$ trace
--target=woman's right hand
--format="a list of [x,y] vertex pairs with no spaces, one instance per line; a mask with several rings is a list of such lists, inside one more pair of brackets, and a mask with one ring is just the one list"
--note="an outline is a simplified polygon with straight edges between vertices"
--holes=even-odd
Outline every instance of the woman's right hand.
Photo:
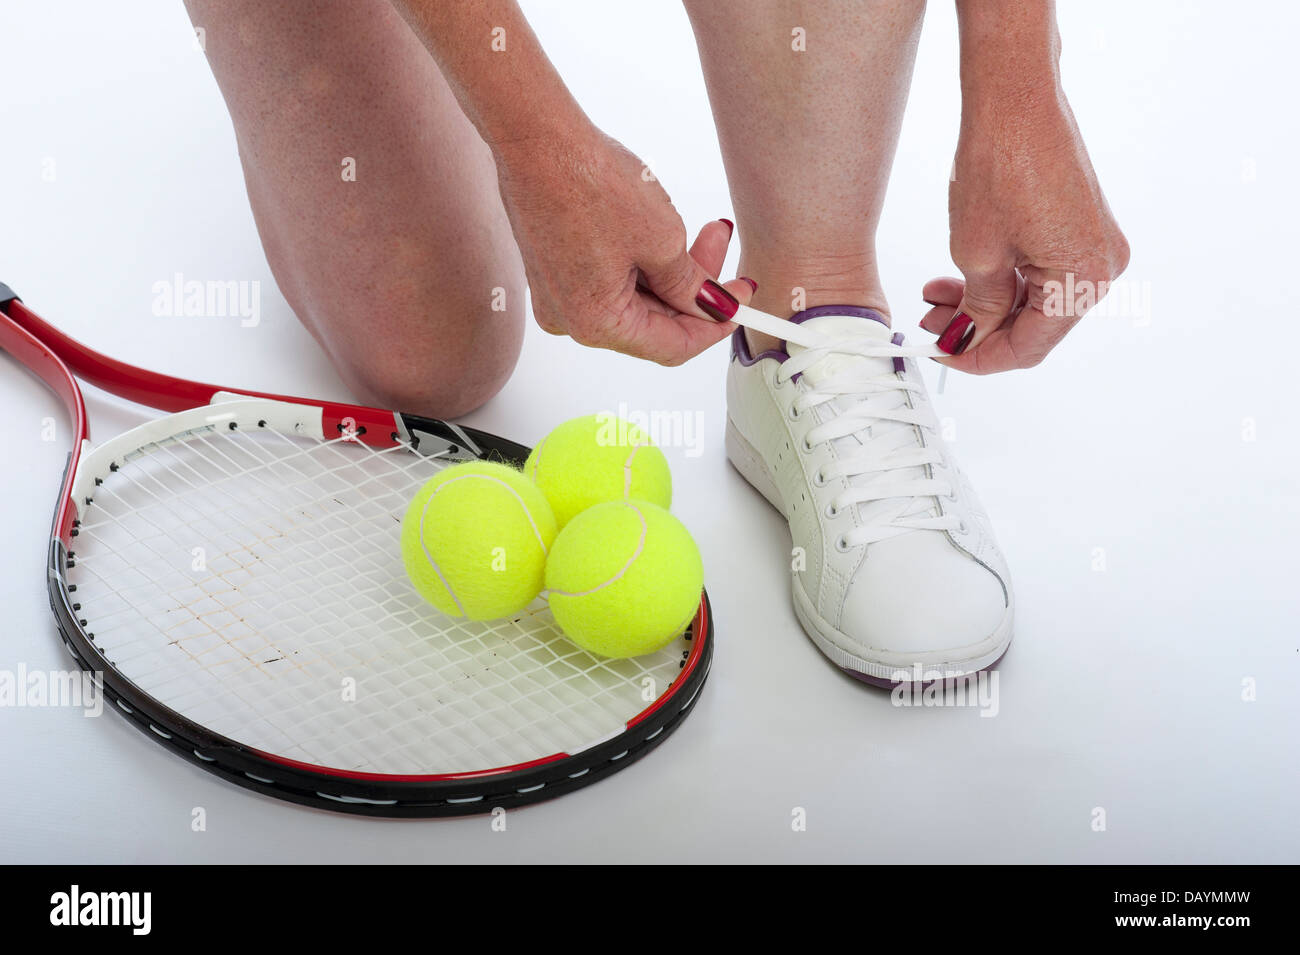
[[744,279],[734,279],[723,288],[715,282],[726,255],[733,227],[725,219],[707,223],[688,251],[686,230],[669,197],[645,165],[619,143],[590,126],[566,141],[495,143],[500,189],[525,266],[536,320],[546,332],[568,335],[583,345],[611,349],[666,365],[678,365],[726,337],[736,326],[708,316],[731,315],[736,301],[747,303],[753,291]]

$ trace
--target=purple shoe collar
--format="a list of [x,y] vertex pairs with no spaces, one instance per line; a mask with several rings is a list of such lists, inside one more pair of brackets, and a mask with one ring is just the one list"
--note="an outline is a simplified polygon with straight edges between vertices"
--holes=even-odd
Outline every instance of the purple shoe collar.
[[[858,317],[879,322],[887,326],[888,322],[880,312],[866,307],[829,305],[802,310],[788,320],[794,324],[800,324],[811,319],[824,316],[837,316]],[[731,341],[732,357],[740,361],[745,367],[765,358],[772,358],[782,363],[790,357],[785,348],[767,350],[755,356],[751,354],[749,346],[744,334],[744,328],[740,327],[733,333]],[[902,336],[896,333],[893,337],[895,344],[902,344]],[[895,359],[895,369],[901,372],[901,359]]]

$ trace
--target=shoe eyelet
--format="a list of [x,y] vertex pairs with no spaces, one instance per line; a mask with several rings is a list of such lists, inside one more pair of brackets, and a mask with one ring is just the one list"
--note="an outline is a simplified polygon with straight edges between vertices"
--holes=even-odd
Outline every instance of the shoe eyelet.
[[778,373],[774,373],[772,379],[773,387],[779,390],[784,384]]
[[801,414],[793,403],[789,406],[788,416],[790,420],[799,420]]
[[837,538],[834,545],[836,550],[841,553],[846,553],[851,549],[847,541],[843,535]]
[[814,451],[814,447],[805,435],[801,442],[800,447],[804,453],[811,453]]
[[968,534],[970,529],[966,521],[963,519],[959,524],[958,528],[958,532],[960,535],[964,535]]
[[820,467],[813,475],[813,485],[819,488],[826,486],[827,480]]
[[832,503],[828,504],[824,512],[827,518],[833,519],[837,518],[839,513],[839,508]]

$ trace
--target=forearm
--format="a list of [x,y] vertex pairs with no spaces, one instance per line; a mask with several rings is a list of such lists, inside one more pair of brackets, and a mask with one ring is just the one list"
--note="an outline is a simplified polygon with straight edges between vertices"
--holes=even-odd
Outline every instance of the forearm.
[[1059,55],[1060,47],[1054,0],[956,0],[960,38],[960,72],[964,107],[978,106],[993,100],[1014,100],[1027,104],[1039,102],[1051,105],[1060,99]]
[[437,62],[463,110],[500,161],[529,148],[532,143],[566,138],[588,131],[591,124],[562,81],[514,0],[391,0]]

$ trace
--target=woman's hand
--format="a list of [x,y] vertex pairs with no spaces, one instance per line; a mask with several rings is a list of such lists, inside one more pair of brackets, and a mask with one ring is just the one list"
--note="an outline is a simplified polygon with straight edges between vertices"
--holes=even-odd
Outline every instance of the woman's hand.
[[[703,288],[716,297],[720,288],[714,281],[723,265],[732,231],[731,223],[720,219],[705,226],[688,251],[686,229],[666,193],[641,161],[620,144],[590,127],[578,137],[563,144],[510,143],[498,146],[498,169],[502,196],[524,260],[536,321],[547,332],[568,335],[584,345],[612,349],[667,365],[678,365],[726,337],[736,326],[710,318],[695,300]],[[753,290],[740,278],[725,285],[732,299],[746,303]]]
[[952,258],[965,278],[934,278],[923,288],[923,298],[933,306],[920,325],[939,336],[939,347],[955,357],[937,359],[961,371],[983,374],[1038,365],[1129,264],[1129,247],[1107,205],[1058,79],[1059,45],[1051,5],[961,0],[963,114],[949,201]]
[[477,0],[473,3],[445,3],[440,0],[394,0],[396,7],[433,56],[458,101],[496,160],[500,191],[525,263],[535,317],[543,328],[589,345],[614,349],[665,364],[679,364],[725,337],[736,327],[727,321],[752,290],[742,279],[728,283],[729,292],[715,282],[730,240],[731,224],[720,221],[706,225],[688,252],[685,228],[663,189],[638,159],[591,124],[554,69],[515,0]]

